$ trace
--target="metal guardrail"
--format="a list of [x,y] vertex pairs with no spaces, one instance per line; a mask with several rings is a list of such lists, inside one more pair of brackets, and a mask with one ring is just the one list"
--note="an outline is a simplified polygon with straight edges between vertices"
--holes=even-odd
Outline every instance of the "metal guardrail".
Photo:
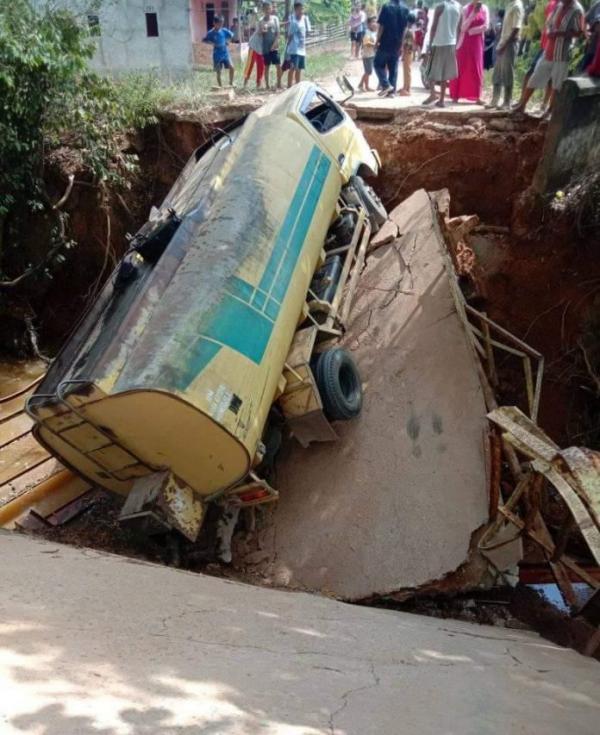
[[343,22],[337,23],[314,25],[310,34],[307,38],[306,43],[307,48],[312,48],[329,43],[332,41],[343,40],[349,37],[348,23]]

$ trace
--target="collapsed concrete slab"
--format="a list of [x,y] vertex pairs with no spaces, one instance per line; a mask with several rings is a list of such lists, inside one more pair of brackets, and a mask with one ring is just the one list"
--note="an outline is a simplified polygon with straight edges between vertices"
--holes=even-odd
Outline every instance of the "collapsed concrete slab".
[[44,734],[49,735],[209,735],[437,735],[441,733],[583,735],[597,733],[598,663],[525,632],[348,605],[316,596],[262,589],[87,550],[75,549],[0,531],[0,584],[4,592],[0,604],[0,718],[2,735]]
[[365,386],[364,410],[358,420],[336,425],[340,441],[303,448],[291,442],[285,447],[276,478],[281,500],[258,522],[256,533],[238,539],[233,558],[236,566],[274,585],[316,590],[346,599],[354,600],[417,586],[450,573],[466,560],[472,533],[486,520],[487,484],[484,439],[486,411],[472,350],[455,308],[449,280],[448,261],[428,193],[420,189],[392,212],[401,237],[372,251],[361,279],[344,343],[357,361]]

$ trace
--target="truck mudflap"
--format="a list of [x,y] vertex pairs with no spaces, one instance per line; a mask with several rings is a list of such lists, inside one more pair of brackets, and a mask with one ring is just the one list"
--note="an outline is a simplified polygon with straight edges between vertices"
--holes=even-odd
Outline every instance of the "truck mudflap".
[[154,535],[176,530],[192,542],[196,540],[204,519],[205,509],[203,502],[196,496],[192,489],[167,469],[136,480],[122,508],[119,520],[122,524],[132,527],[148,535]]

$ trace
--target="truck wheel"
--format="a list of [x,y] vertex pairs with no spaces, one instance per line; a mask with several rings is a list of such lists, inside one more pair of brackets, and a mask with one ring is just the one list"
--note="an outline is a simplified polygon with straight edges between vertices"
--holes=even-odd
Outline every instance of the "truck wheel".
[[356,364],[349,354],[342,348],[334,348],[318,354],[315,370],[315,377],[322,401],[325,415],[331,421],[352,419],[360,413],[362,406],[362,385]]
[[350,179],[350,183],[354,188],[368,213],[372,230],[375,234],[388,218],[388,214],[381,200],[372,187],[364,182],[361,176],[354,176]]

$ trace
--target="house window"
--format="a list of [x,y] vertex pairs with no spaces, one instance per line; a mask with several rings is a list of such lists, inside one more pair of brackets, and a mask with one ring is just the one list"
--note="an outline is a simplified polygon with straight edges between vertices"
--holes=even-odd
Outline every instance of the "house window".
[[101,36],[101,31],[99,17],[97,14],[88,14],[87,16],[88,28],[91,36]]
[[221,7],[221,14],[224,19],[224,26],[229,29],[230,24],[229,9],[229,5],[228,0],[222,0]]
[[145,15],[146,23],[147,37],[158,37],[159,35],[157,13],[153,12],[146,12]]
[[215,7],[214,3],[206,3],[206,25],[207,29],[211,29],[213,27],[214,23],[215,11]]

